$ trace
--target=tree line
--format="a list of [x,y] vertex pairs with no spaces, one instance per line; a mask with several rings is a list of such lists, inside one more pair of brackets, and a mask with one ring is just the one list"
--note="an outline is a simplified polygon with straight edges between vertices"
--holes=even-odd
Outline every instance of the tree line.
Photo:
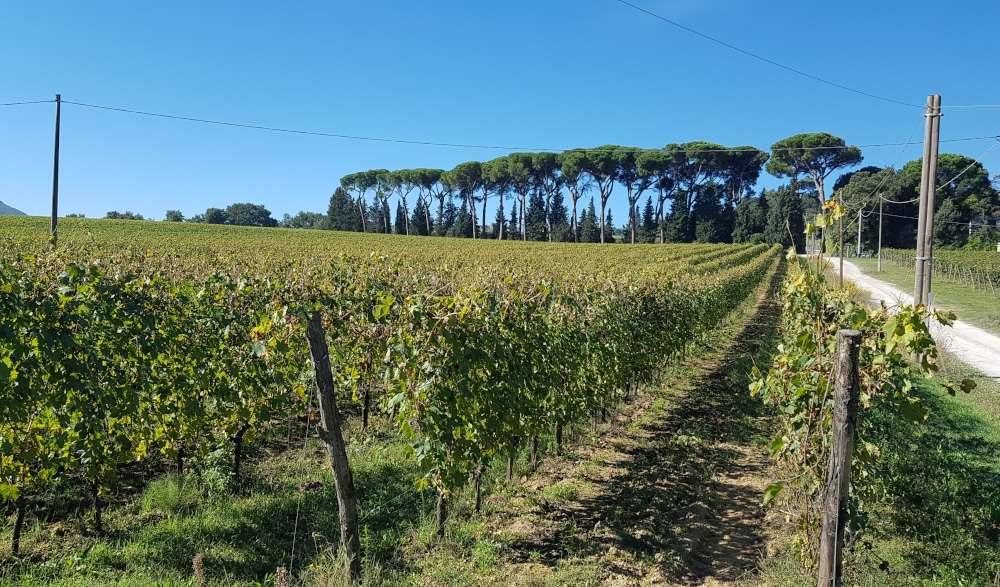
[[[731,242],[777,243],[803,250],[806,245],[802,231],[804,219],[816,213],[834,192],[861,221],[863,250],[877,247],[879,201],[883,203],[882,229],[884,246],[909,247],[915,239],[917,203],[908,201],[918,196],[921,160],[910,161],[902,169],[867,167],[840,175],[830,187],[832,174],[863,163],[862,150],[829,133],[804,133],[773,143],[769,152],[749,146],[728,147],[705,141],[668,144],[659,150],[610,145],[560,152],[511,153],[486,161],[466,161],[449,170],[424,168],[395,170],[375,169],[345,175],[331,197],[326,214],[303,211],[276,221],[262,205],[234,204],[225,209],[210,208],[187,222],[492,239],[606,243]],[[999,175],[991,181],[983,165],[963,155],[943,154],[939,157],[936,240],[943,247],[994,246],[1000,226]],[[763,171],[789,181],[775,190],[753,191]],[[626,200],[628,215],[622,226],[616,226],[610,210],[612,196]],[[185,220],[179,211],[169,210],[167,220]],[[835,243],[839,238],[839,229],[827,232]],[[857,232],[857,219],[844,227]]]

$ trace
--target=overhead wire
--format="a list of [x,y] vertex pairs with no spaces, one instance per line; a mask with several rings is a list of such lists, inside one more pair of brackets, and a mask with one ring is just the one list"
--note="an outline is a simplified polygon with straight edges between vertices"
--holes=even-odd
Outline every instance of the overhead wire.
[[41,100],[37,101],[12,102],[8,103],[0,103],[0,106],[10,106],[30,104],[50,103],[54,103],[56,100]]
[[1000,137],[996,137],[996,142],[976,160],[952,178],[934,190],[938,191],[949,185],[964,174],[967,171],[977,164],[1000,143]]
[[[292,129],[222,121],[159,113],[62,100],[62,104],[67,104],[117,112],[193,122],[276,132],[368,141],[434,146],[504,150],[514,151],[559,152],[571,151],[584,152],[632,152],[691,153],[744,151],[751,152],[770,153],[776,151],[794,151],[802,149],[794,148],[763,149],[752,147],[745,148],[697,149],[666,149],[658,148],[612,150],[608,149],[533,147],[454,143],[374,137]],[[883,143],[860,145],[844,145],[813,148],[815,150],[841,150],[855,148],[875,148],[901,146],[915,143]],[[993,135],[988,137],[973,137],[958,139],[951,139],[951,141],[970,141],[996,138]]]
[[912,107],[918,107],[918,105],[908,103],[888,98],[846,86],[805,72],[767,58],[708,35],[669,19],[625,0],[616,0],[619,2],[660,20],[721,45],[769,64],[817,81],[851,92],[884,101],[900,105]]

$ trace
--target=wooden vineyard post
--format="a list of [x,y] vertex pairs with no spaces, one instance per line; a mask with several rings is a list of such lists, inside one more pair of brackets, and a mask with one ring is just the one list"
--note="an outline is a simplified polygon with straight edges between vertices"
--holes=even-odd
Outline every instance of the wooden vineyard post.
[[319,400],[320,420],[317,430],[325,445],[329,462],[334,474],[338,502],[341,531],[341,549],[346,559],[347,582],[352,583],[360,577],[360,545],[357,510],[354,484],[340,425],[340,417],[336,400],[336,394],[329,357],[329,352],[319,310],[310,314],[306,333],[317,384]]
[[858,370],[861,334],[858,330],[845,330],[838,331],[835,382],[835,399],[833,415],[831,453],[827,476],[825,494],[823,498],[823,515],[820,539],[818,577],[818,587],[837,587],[841,585],[842,557],[851,475],[852,460],[860,387]]

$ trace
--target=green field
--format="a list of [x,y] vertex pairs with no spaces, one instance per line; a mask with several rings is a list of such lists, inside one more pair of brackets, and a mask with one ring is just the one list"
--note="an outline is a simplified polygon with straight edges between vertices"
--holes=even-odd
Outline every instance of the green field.
[[[953,310],[959,319],[984,329],[996,335],[1000,335],[1000,297],[987,290],[979,289],[967,284],[944,278],[935,278],[932,284],[935,306]],[[877,269],[877,259],[851,259],[865,273],[892,284],[905,291],[912,293],[914,286],[914,269],[901,267],[885,262],[881,273]]]
[[[745,245],[564,245],[128,221],[66,219],[56,253],[48,250],[45,218],[0,218],[0,330],[10,335],[0,349],[0,369],[8,369],[0,399],[6,418],[0,426],[0,477],[5,491],[0,539],[0,585],[276,585],[281,567],[300,585],[342,585],[337,492],[318,427],[312,369],[300,311],[322,311],[355,487],[364,585],[553,585],[655,584],[809,585],[814,581],[791,554],[795,530],[779,508],[762,506],[763,490],[784,472],[768,456],[778,414],[747,393],[751,367],[767,365],[779,348],[784,267],[779,250]],[[927,422],[908,424],[877,408],[862,415],[880,452],[879,498],[863,505],[873,518],[862,544],[849,553],[844,572],[848,585],[987,585],[997,573],[1000,463],[1000,386],[945,357],[943,378],[918,381],[915,393],[930,411]],[[19,557],[10,556],[17,508],[11,488],[26,496]],[[949,397],[940,383],[970,377],[980,385],[970,396]],[[438,537],[437,507],[440,494],[447,493],[447,518]],[[93,489],[99,489],[100,524],[95,513]],[[482,510],[475,512],[477,476]]]

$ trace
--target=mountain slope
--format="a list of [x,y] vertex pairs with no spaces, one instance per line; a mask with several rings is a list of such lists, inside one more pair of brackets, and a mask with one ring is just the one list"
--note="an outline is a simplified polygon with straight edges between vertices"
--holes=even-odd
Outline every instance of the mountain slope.
[[7,205],[0,201],[0,215],[27,215],[21,211]]

